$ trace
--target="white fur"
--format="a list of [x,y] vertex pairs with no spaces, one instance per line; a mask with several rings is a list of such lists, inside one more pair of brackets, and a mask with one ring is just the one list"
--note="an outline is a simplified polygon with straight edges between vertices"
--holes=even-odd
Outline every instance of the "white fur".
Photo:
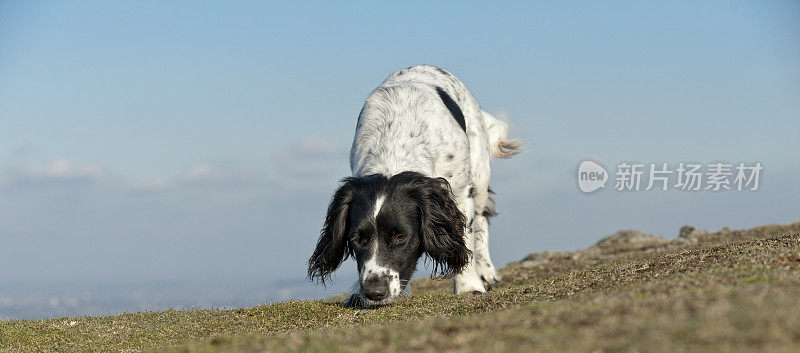
[[358,283],[366,282],[370,276],[376,276],[387,275],[390,277],[389,284],[388,293],[387,297],[380,301],[372,301],[361,295],[360,284],[357,292],[363,301],[371,305],[382,305],[392,301],[401,295],[401,287],[399,273],[392,269],[379,265],[377,260],[379,252],[379,242],[376,238],[373,242],[373,252],[371,258],[364,262],[363,267],[360,272],[360,279]]
[[385,195],[379,195],[376,199],[374,211],[373,216],[373,218],[377,218],[378,215],[382,207],[383,203],[385,200]]
[[[486,291],[484,283],[492,284],[500,279],[489,256],[488,237],[489,233],[484,211],[494,207],[488,191],[491,174],[489,162],[492,156],[505,158],[515,154],[520,146],[517,142],[508,139],[508,126],[482,110],[476,101],[460,80],[445,70],[432,66],[423,65],[400,70],[390,76],[368,96],[359,117],[350,158],[351,168],[354,176],[381,174],[389,177],[405,171],[414,171],[430,177],[443,177],[450,183],[458,209],[466,216],[468,226],[465,232],[466,247],[475,253],[470,263],[454,277],[454,292]],[[436,92],[437,86],[445,91],[457,104],[463,113],[466,126],[466,133],[461,128]],[[377,203],[375,216],[381,207]],[[373,261],[371,268],[378,269]]]

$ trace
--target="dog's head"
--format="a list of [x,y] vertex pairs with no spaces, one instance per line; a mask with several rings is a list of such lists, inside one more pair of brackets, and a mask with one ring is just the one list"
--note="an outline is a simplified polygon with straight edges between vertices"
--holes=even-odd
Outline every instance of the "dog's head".
[[361,304],[368,306],[383,305],[393,302],[401,295],[413,273],[418,259],[425,254],[434,261],[434,271],[447,275],[459,272],[467,263],[471,255],[464,242],[465,218],[456,205],[448,182],[442,178],[430,178],[414,172],[404,172],[389,178],[381,175],[345,178],[331,200],[323,228],[315,250],[309,261],[308,276],[323,281],[351,255],[356,259],[359,273],[358,287],[355,294]]

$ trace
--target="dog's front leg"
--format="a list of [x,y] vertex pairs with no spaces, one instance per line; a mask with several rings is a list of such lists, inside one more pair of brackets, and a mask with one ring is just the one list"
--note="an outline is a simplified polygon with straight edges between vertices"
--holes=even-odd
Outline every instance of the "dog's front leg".
[[475,236],[472,230],[471,224],[474,216],[474,200],[469,197],[460,197],[460,202],[457,202],[459,209],[467,218],[466,228],[464,234],[465,245],[471,252],[470,260],[460,273],[455,274],[453,282],[453,289],[455,294],[475,292],[485,292],[486,290],[482,281],[477,271],[475,254]]

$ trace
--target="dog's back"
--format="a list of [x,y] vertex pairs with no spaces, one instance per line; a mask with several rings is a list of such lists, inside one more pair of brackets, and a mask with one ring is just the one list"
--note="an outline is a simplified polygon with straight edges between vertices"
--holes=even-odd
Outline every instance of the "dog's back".
[[446,178],[455,190],[468,186],[470,179],[489,179],[481,170],[487,169],[490,156],[506,158],[516,153],[520,144],[508,140],[508,126],[481,110],[476,101],[460,80],[445,70],[434,66],[423,65],[400,70],[391,75],[369,95],[359,116],[356,132],[351,151],[351,167],[354,177],[372,174],[394,175],[403,171],[416,171],[428,176]]

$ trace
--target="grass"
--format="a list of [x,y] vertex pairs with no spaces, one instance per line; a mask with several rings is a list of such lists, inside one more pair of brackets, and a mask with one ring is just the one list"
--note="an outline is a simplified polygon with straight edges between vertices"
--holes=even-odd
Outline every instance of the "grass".
[[110,316],[0,322],[0,350],[12,352],[116,351],[227,352],[300,351],[312,352],[361,351],[537,351],[743,351],[800,351],[800,223],[781,226],[767,226],[741,231],[726,230],[706,234],[690,243],[674,241],[649,247],[616,245],[578,258],[561,253],[535,266],[515,262],[500,271],[506,281],[494,291],[480,295],[456,296],[448,293],[449,281],[421,280],[414,282],[415,294],[393,305],[373,310],[346,309],[331,301],[293,301],[233,310],[176,310]]

